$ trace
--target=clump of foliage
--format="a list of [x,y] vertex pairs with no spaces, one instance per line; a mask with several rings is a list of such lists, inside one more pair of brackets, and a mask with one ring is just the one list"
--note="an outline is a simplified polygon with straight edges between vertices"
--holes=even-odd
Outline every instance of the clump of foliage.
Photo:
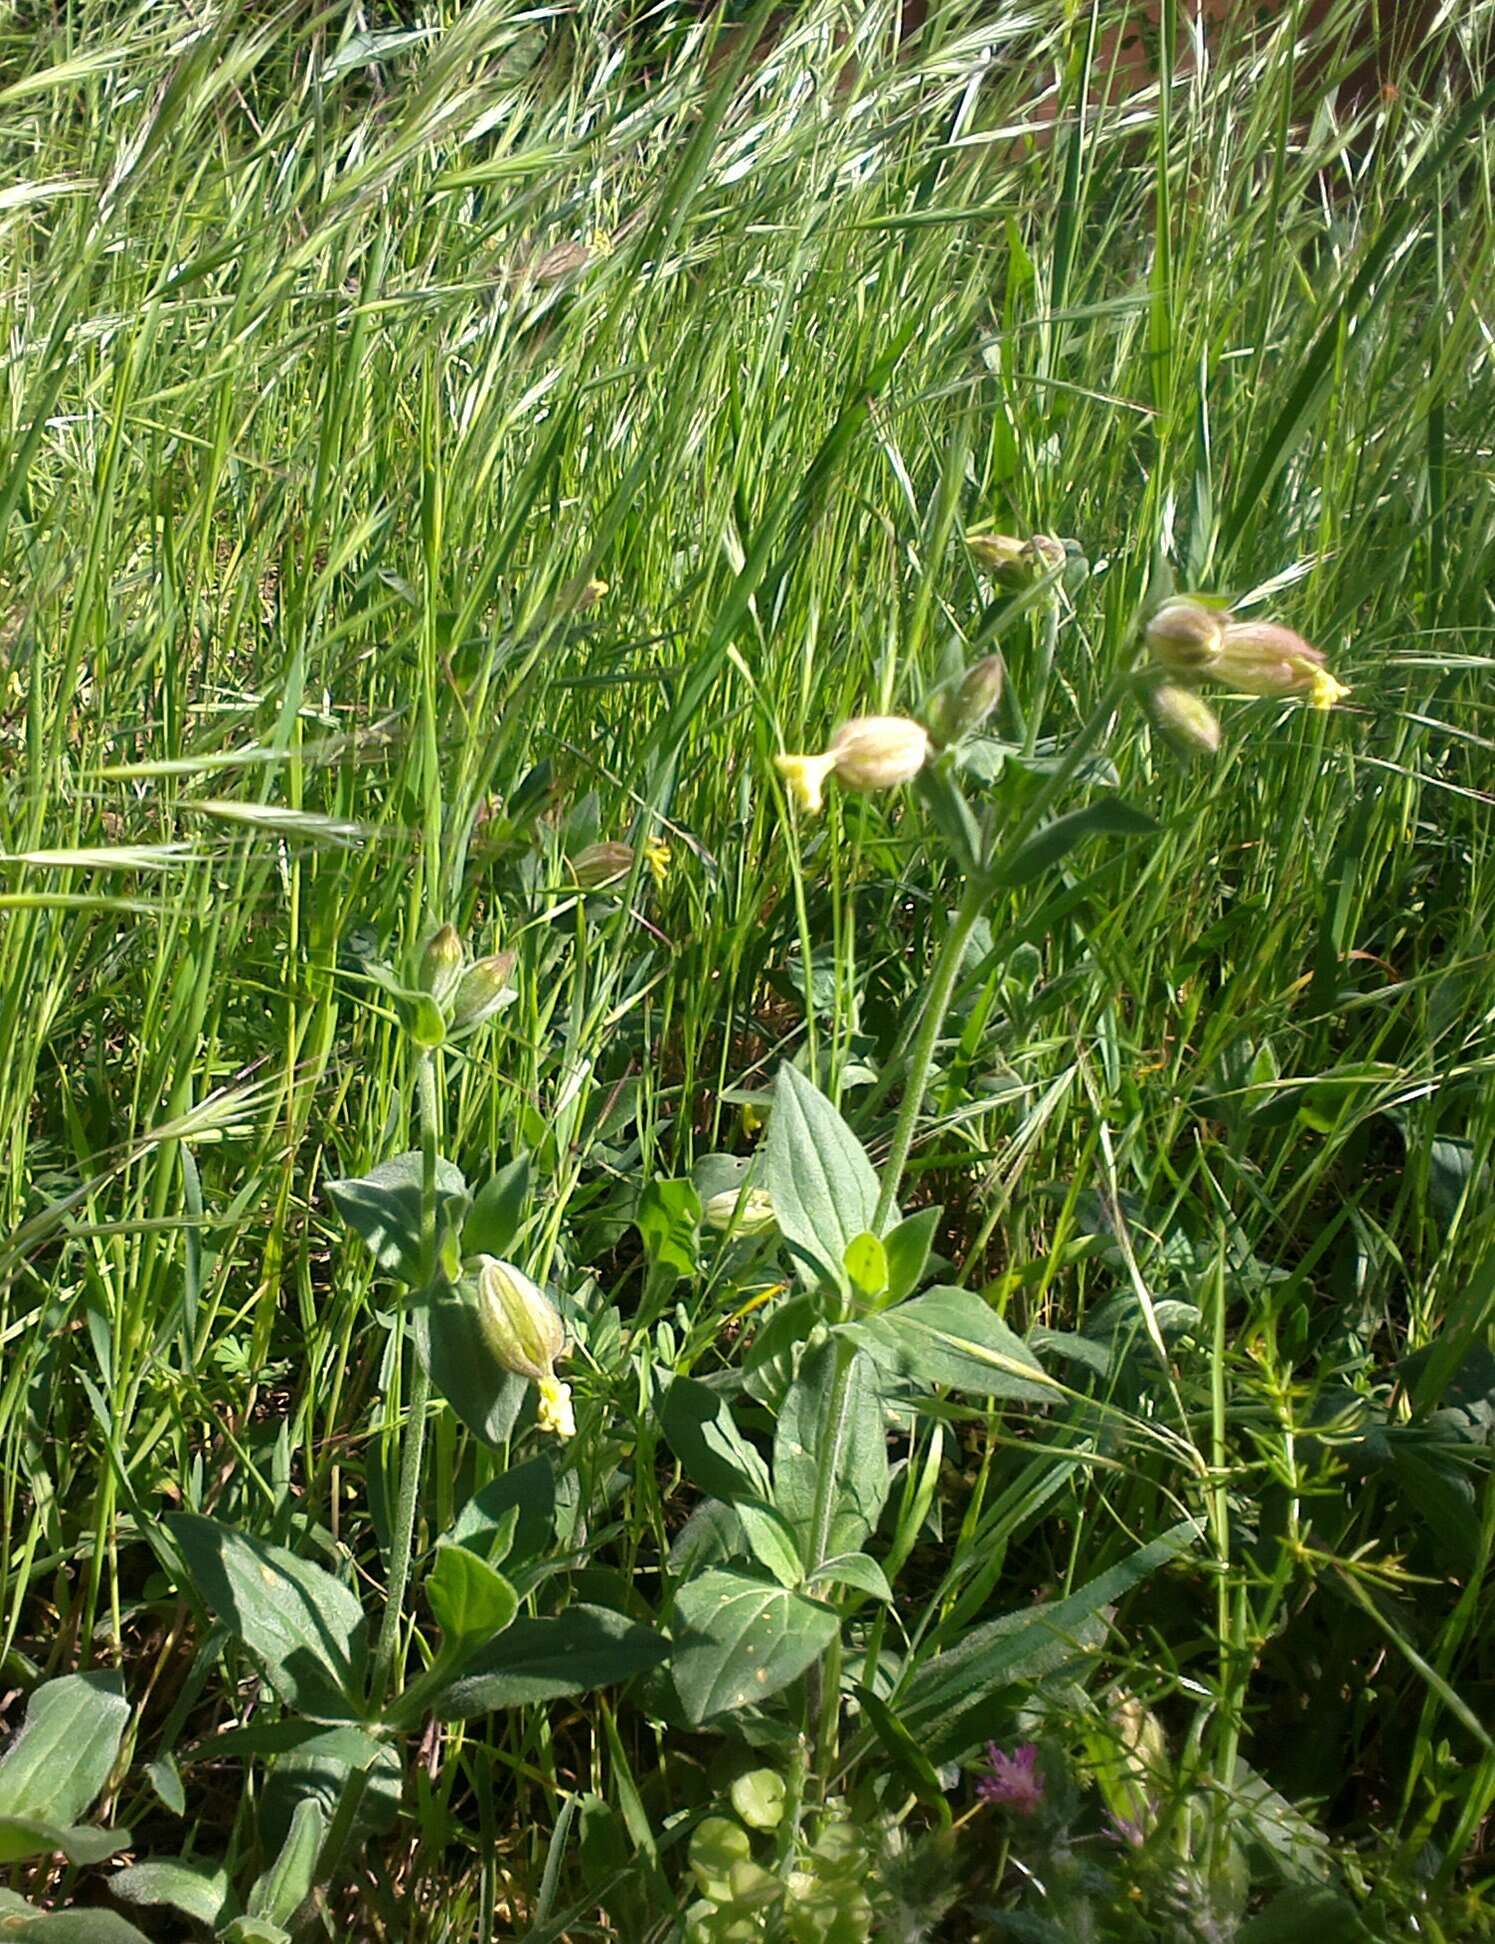
[[1360,61],[1352,6],[1196,34],[1165,4],[1153,85],[1127,98],[1110,73],[1124,7],[663,10],[100,4],[0,23],[0,288],[8,311],[0,479],[0,1079],[4,1117],[0,1518],[8,1740],[0,1757],[0,1933],[68,1944],[312,1939],[1129,1940],[1463,1939],[1489,1927],[1492,1334],[1490,1010],[1488,337],[1490,5],[1439,17],[1398,93],[1336,92]]

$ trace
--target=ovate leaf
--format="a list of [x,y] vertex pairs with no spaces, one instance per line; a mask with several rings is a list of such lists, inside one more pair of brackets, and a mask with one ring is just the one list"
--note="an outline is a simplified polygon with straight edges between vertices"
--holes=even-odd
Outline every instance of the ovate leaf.
[[22,1818],[66,1828],[85,1814],[105,1786],[116,1759],[130,1711],[118,1672],[111,1670],[64,1676],[41,1684],[31,1696],[20,1731],[0,1762],[0,1816]]
[[527,1152],[522,1152],[497,1173],[477,1193],[462,1230],[462,1251],[465,1256],[486,1254],[499,1258],[509,1257],[522,1224],[531,1181],[531,1162]]
[[695,1273],[702,1208],[696,1188],[689,1179],[652,1179],[645,1185],[638,1198],[634,1220],[645,1247],[652,1275],[664,1288]]
[[973,1291],[940,1286],[880,1314],[841,1326],[884,1369],[921,1385],[937,1383],[996,1397],[1053,1403],[1063,1396],[1062,1388],[1045,1373],[1031,1349]]
[[183,1862],[175,1858],[140,1862],[115,1873],[107,1883],[112,1894],[123,1901],[148,1906],[164,1905],[176,1910],[212,1931],[220,1928],[240,1912],[224,1868]]
[[501,1448],[510,1437],[531,1386],[528,1379],[503,1368],[479,1325],[476,1280],[465,1277],[457,1285],[439,1281],[416,1307],[415,1351],[427,1367],[433,1384],[471,1432],[491,1448]]
[[443,1653],[465,1658],[469,1649],[490,1639],[514,1621],[519,1599],[509,1582],[476,1554],[459,1545],[444,1543],[438,1546],[436,1563],[425,1584],[426,1597],[443,1633]]
[[[40,1856],[60,1854],[79,1867],[95,1865],[131,1845],[131,1832],[124,1828],[108,1830],[85,1824],[61,1825],[38,1818],[0,1815],[0,1864],[8,1864]],[[0,1935],[6,1934],[0,1924]]]
[[695,1725],[720,1714],[767,1699],[801,1674],[827,1649],[838,1630],[837,1615],[821,1602],[745,1571],[712,1568],[682,1588],[676,1597],[676,1644],[672,1670],[676,1689],[687,1718]]
[[832,1283],[841,1282],[847,1246],[857,1237],[872,1230],[878,1198],[878,1180],[859,1142],[829,1100],[791,1064],[779,1068],[766,1146],[767,1184],[783,1236],[814,1264],[821,1277]]
[[476,1491],[456,1517],[450,1536],[453,1541],[499,1565],[494,1550],[502,1529],[512,1513],[516,1516],[504,1559],[517,1564],[530,1560],[552,1538],[555,1516],[555,1473],[548,1458],[536,1457],[507,1470]]
[[283,1550],[201,1516],[176,1513],[163,1521],[180,1550],[189,1577],[207,1607],[242,1640],[282,1699],[311,1718],[330,1721],[355,1719],[362,1710],[366,1657],[366,1621],[353,1592],[326,1571]]
[[446,1719],[463,1719],[495,1709],[548,1700],[622,1682],[659,1664],[669,1656],[670,1646],[660,1635],[609,1610],[578,1603],[559,1617],[517,1621],[477,1658],[436,1704],[436,1712]]
[[[328,1182],[327,1192],[336,1210],[365,1243],[381,1268],[414,1286],[422,1279],[421,1222],[423,1163],[419,1152],[411,1152],[382,1163],[364,1176]],[[460,1229],[469,1201],[465,1179],[455,1165],[438,1158],[435,1173],[438,1214],[438,1241],[444,1229]]]
[[661,1422],[667,1439],[692,1483],[711,1496],[732,1503],[742,1498],[763,1499],[769,1498],[769,1474],[761,1456],[737,1429],[725,1400],[707,1385],[678,1375],[671,1383],[661,1411]]

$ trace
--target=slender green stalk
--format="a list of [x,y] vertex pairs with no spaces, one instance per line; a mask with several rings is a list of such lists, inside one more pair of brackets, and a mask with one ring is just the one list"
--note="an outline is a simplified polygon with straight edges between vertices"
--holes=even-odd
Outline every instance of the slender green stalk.
[[910,1052],[904,1090],[895,1124],[889,1155],[880,1178],[879,1196],[873,1221],[873,1232],[881,1234],[892,1211],[913,1142],[929,1074],[969,939],[990,895],[987,880],[974,876],[967,882],[935,962],[917,1036]]
[[[410,1400],[402,1447],[386,1602],[374,1658],[373,1691],[376,1701],[384,1701],[394,1672],[404,1599],[408,1582],[422,1470],[431,1385],[428,1366],[418,1353],[414,1358]],[[436,1269],[436,1165],[439,1130],[439,1104],[434,1053],[423,1049],[418,1060],[417,1081],[422,1157],[421,1257],[423,1290],[428,1289]]]

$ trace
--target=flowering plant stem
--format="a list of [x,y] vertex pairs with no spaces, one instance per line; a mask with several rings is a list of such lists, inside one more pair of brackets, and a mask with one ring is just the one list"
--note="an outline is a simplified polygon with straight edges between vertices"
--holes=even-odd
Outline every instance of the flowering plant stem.
[[[385,1701],[395,1664],[405,1592],[408,1582],[421,1477],[431,1384],[426,1361],[415,1355],[407,1424],[403,1441],[385,1608],[376,1645],[372,1689],[377,1702]],[[419,1054],[416,1074],[422,1157],[421,1244],[422,1290],[428,1290],[436,1270],[437,1240],[436,1165],[438,1146],[438,1094],[434,1051],[423,1049]]]
[[[1124,672],[1109,682],[1080,732],[1014,829],[999,859],[969,874],[932,969],[927,993],[911,1049],[890,1151],[881,1175],[872,1231],[880,1236],[888,1224],[911,1151],[933,1061],[972,932],[993,893],[1061,790],[1072,780],[1086,756],[1103,735],[1130,680]],[[820,1463],[810,1529],[809,1568],[817,1571],[828,1555],[839,1473],[836,1457],[845,1429],[856,1346],[848,1336],[837,1335],[835,1368],[821,1432]],[[819,1766],[823,1775],[833,1768],[839,1716],[840,1638],[820,1670]]]

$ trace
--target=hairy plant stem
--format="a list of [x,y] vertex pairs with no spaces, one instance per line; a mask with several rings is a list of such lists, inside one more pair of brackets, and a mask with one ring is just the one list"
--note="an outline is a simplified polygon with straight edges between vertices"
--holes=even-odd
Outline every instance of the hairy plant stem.
[[909,1056],[907,1075],[887,1161],[883,1169],[872,1229],[880,1236],[892,1210],[911,1149],[933,1059],[968,941],[989,896],[989,882],[983,875],[969,878],[934,965],[918,1032]]
[[[421,1477],[431,1385],[427,1363],[417,1354],[414,1360],[408,1418],[402,1448],[385,1608],[376,1647],[372,1690],[377,1703],[385,1701],[394,1669],[405,1593],[408,1582]],[[435,1053],[422,1049],[416,1071],[422,1159],[421,1250],[421,1290],[428,1289],[436,1271],[437,1239],[436,1168],[439,1129]]]
[[[892,1212],[914,1140],[935,1054],[972,932],[986,905],[1060,791],[1069,783],[1106,728],[1130,678],[1124,672],[1111,679],[1062,761],[1041,787],[1006,843],[1000,859],[969,875],[933,966],[908,1064],[889,1155],[881,1175],[871,1232],[881,1237]],[[844,1437],[856,1345],[841,1333],[834,1338],[836,1360],[820,1437],[819,1464],[810,1530],[809,1567],[812,1573],[826,1562],[835,1507],[839,1454]],[[818,1771],[825,1775],[834,1768],[837,1743],[841,1649],[839,1637],[818,1670]],[[811,1712],[817,1711],[812,1687]]]

